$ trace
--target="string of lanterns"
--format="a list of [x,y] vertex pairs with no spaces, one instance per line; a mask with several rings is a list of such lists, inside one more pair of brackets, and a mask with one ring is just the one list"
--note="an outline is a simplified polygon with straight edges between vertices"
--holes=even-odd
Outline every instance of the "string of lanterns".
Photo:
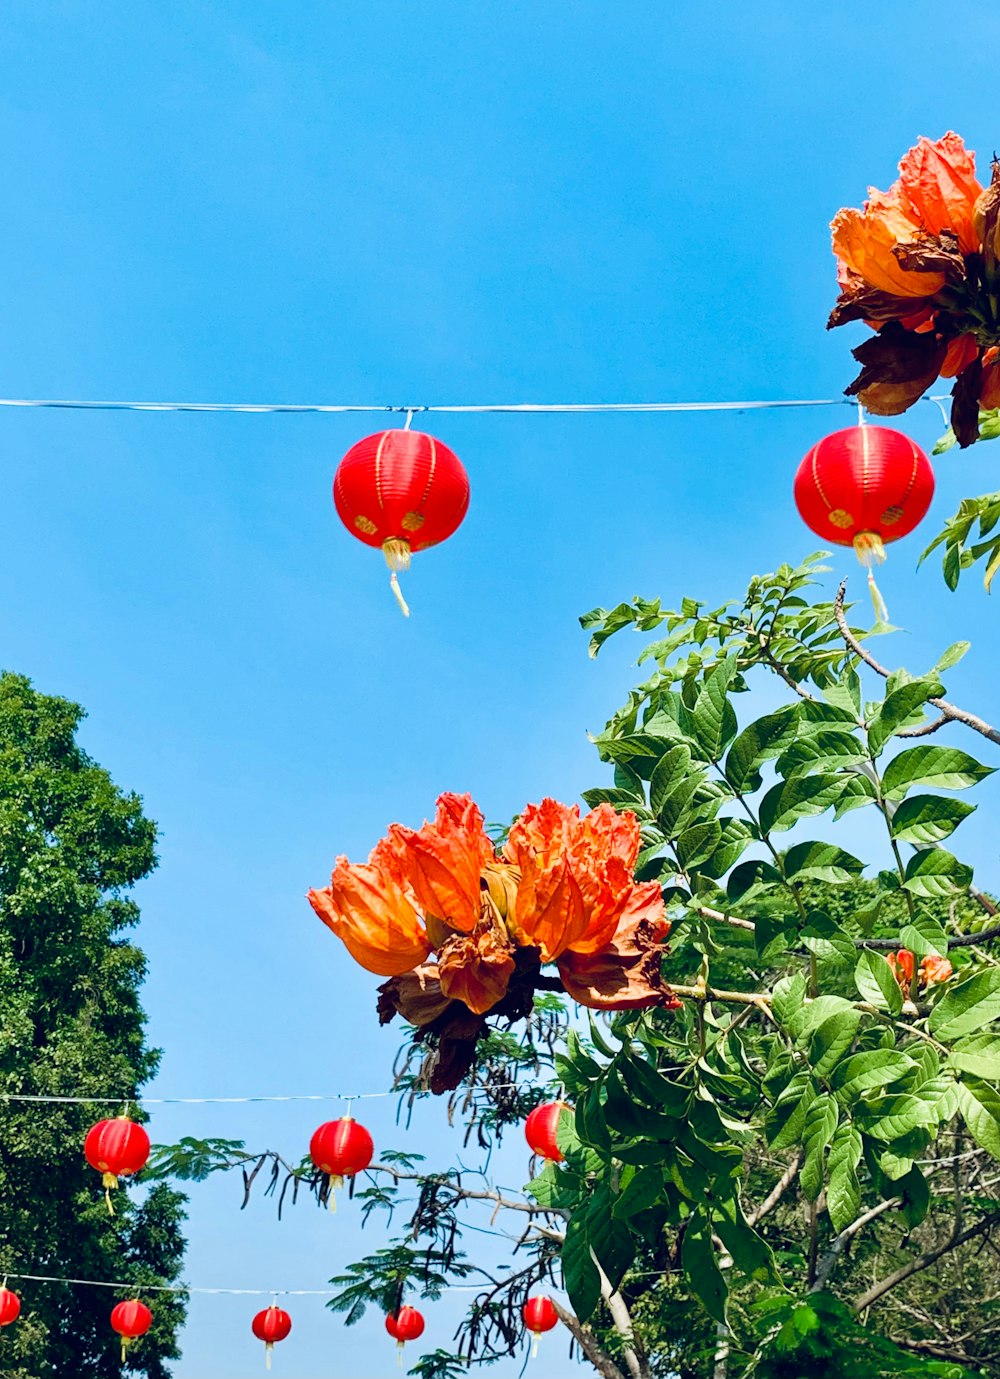
[[[110,1214],[115,1214],[110,1193],[119,1186],[119,1179],[139,1173],[148,1161],[151,1145],[145,1129],[129,1117],[127,1104],[121,1116],[96,1122],[85,1135],[84,1154],[91,1167],[100,1174]],[[309,1155],[316,1168],[328,1177],[328,1205],[335,1210],[334,1192],[343,1182],[368,1168],[374,1155],[374,1141],[369,1131],[349,1115],[321,1124],[310,1138]],[[571,1108],[561,1100],[537,1106],[525,1120],[525,1139],[533,1152],[554,1163],[564,1159],[557,1143],[558,1122]],[[154,1316],[149,1306],[138,1297],[117,1303],[110,1313],[110,1326],[121,1338],[122,1364],[126,1362],[128,1351],[152,1326]],[[264,1342],[266,1367],[270,1369],[274,1345],[287,1338],[293,1328],[290,1314],[277,1304],[277,1292],[270,1306],[255,1314],[251,1322],[252,1335]],[[130,1285],[29,1275],[8,1275],[0,1288],[0,1329],[15,1322],[22,1312],[21,1297],[7,1286],[9,1278],[110,1287],[127,1291]],[[522,1309],[523,1321],[532,1338],[531,1356],[536,1356],[540,1335],[558,1325],[558,1314],[550,1298],[540,1294],[527,1299]],[[404,1304],[385,1318],[385,1328],[400,1349],[423,1334],[426,1322],[419,1310]],[[137,1291],[156,1292],[221,1292],[250,1293],[254,1290],[191,1289],[184,1285],[154,1285]],[[86,1101],[90,1098],[37,1098],[56,1101]]]

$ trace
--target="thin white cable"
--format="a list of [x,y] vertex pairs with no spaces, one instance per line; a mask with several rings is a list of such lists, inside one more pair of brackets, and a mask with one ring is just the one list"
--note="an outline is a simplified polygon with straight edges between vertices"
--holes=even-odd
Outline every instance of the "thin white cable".
[[[305,1296],[328,1297],[335,1296],[338,1290],[218,1288],[189,1286],[185,1284],[173,1285],[138,1285],[134,1282],[104,1281],[23,1274],[6,1271],[2,1275],[7,1281],[36,1282],[97,1287],[137,1293],[150,1293],[154,1292],[246,1296]],[[482,1285],[444,1285],[441,1291],[481,1291]]]
[[395,413],[402,414],[437,413],[464,414],[493,413],[529,414],[711,412],[854,405],[849,399],[841,398],[698,402],[694,401],[619,403],[523,403],[406,405],[372,404],[265,404],[127,401],[68,399],[0,399],[0,407],[19,408],[128,411],[291,414]]
[[27,1103],[56,1104],[120,1104],[124,1099],[131,1103],[146,1105],[187,1105],[343,1101],[350,1102],[356,1100],[382,1098],[404,1094],[411,1089],[402,1088],[395,1091],[361,1094],[345,1094],[341,1093],[263,1096],[170,1098],[106,1096],[55,1096],[0,1093],[0,1101]]

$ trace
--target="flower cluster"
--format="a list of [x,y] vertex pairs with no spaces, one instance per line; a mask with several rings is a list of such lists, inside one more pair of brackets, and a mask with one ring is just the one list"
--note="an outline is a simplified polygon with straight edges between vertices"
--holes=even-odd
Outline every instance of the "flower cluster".
[[939,376],[954,378],[952,425],[960,445],[970,445],[979,437],[979,409],[1000,407],[1000,163],[994,160],[992,185],[985,190],[976,177],[974,155],[953,131],[934,142],[922,137],[899,163],[899,178],[886,193],[871,187],[863,209],[842,208],[831,225],[841,291],[828,323],[829,328],[860,319],[878,333],[852,352],[863,369],[847,390],[875,415],[898,415],[912,405]]
[[[946,981],[953,975],[953,967],[949,959],[935,955],[928,955],[922,959],[919,966],[918,981],[922,988]],[[897,952],[888,954],[887,960],[898,983],[905,993],[909,992],[915,970],[915,954],[909,949],[901,949]]]
[[[658,882],[636,883],[633,874],[641,841],[636,817],[603,804],[582,818],[578,809],[549,799],[527,807],[498,851],[487,836],[480,811],[468,795],[443,794],[438,800],[436,818],[416,830],[394,823],[364,864],[338,858],[329,887],[308,892],[314,910],[365,970],[390,979],[380,989],[379,1012],[385,1022],[396,1013],[449,1046],[449,1057],[439,1061],[439,1090],[456,1083],[468,1066],[488,1015],[515,1019],[529,1013],[535,988],[562,989],[579,1003],[595,1009],[621,1010],[678,1004],[661,977],[661,960],[669,927]],[[557,979],[540,975],[545,964],[556,964]]]

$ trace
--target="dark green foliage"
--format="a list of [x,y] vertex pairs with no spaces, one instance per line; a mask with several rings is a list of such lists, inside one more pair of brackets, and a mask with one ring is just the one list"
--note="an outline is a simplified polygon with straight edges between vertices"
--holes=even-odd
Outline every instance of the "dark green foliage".
[[[0,685],[0,1094],[121,1096],[122,1101],[104,1106],[48,1105],[0,1101],[0,1270],[150,1284],[175,1282],[182,1262],[182,1197],[162,1183],[147,1193],[118,1191],[115,1218],[109,1217],[97,1175],[86,1163],[81,1150],[88,1126],[105,1115],[116,1115],[155,1070],[159,1054],[145,1046],[139,992],[145,969],[144,956],[123,934],[138,920],[138,908],[124,893],[155,867],[155,825],[143,815],[138,796],[123,793],[74,741],[83,712],[68,701],[40,694],[21,676],[3,674]],[[111,1290],[24,1282],[11,1279],[24,1304],[22,1319],[0,1337],[0,1373],[7,1379],[111,1379],[122,1374],[118,1344],[107,1318],[119,1296]],[[184,1315],[183,1295],[154,1294],[154,1329],[132,1353],[129,1369],[156,1379],[168,1374],[164,1361],[177,1356],[175,1337]]]

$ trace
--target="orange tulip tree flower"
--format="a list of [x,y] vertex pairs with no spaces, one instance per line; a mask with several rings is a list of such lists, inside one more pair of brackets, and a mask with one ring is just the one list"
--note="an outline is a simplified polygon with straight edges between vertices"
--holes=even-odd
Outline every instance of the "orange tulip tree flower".
[[[435,819],[416,830],[394,823],[364,864],[338,859],[329,887],[308,892],[312,907],[364,969],[391,979],[380,988],[379,1013],[383,1023],[397,1014],[438,1040],[439,1055],[431,1087],[438,1092],[455,1087],[469,1067],[488,1016],[517,1019],[530,1013],[535,989],[560,990],[592,1009],[620,1010],[679,1005],[662,978],[661,963],[669,930],[659,883],[635,883],[634,870],[640,847],[640,828],[634,815],[603,804],[582,818],[578,808],[547,799],[526,808],[499,852],[486,834],[482,814],[468,795],[444,794],[438,799]],[[542,974],[541,967],[554,963],[557,975]]]
[[852,352],[863,368],[847,391],[875,415],[898,415],[912,405],[939,376],[954,378],[951,424],[960,445],[970,445],[979,437],[979,408],[1000,406],[1000,162],[993,161],[991,186],[984,189],[976,177],[975,158],[957,134],[950,132],[936,142],[922,137],[899,163],[899,177],[886,193],[871,188],[863,209],[845,208],[838,212],[831,225],[841,291],[828,323],[831,328],[859,319],[877,332]]

